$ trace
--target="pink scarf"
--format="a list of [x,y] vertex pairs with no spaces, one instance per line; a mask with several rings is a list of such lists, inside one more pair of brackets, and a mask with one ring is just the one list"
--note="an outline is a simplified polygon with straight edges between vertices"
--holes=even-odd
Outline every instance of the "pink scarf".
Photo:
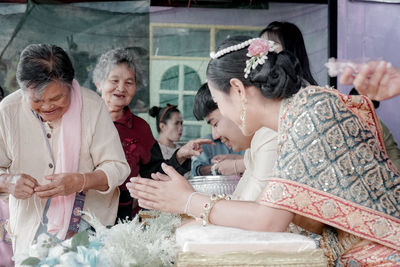
[[[81,143],[81,121],[82,99],[80,87],[79,83],[75,80],[72,81],[71,100],[69,108],[63,116],[62,115],[60,130],[60,134],[58,142],[58,152],[55,173],[74,173],[78,172]],[[71,194],[71,195],[52,198],[50,204],[47,214],[48,222],[47,228],[49,233],[56,234],[59,239],[64,240],[66,236],[68,229],[75,199],[75,193]]]

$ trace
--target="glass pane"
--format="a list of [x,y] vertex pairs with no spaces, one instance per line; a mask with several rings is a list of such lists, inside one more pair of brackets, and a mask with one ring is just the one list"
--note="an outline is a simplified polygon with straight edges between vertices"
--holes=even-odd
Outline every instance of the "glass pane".
[[227,30],[216,30],[216,46],[220,45],[224,40],[233,36],[241,36],[258,37],[258,35],[260,31],[256,30],[236,30],[231,29]]
[[201,126],[197,125],[184,125],[183,127],[183,131],[181,139],[182,141],[186,141],[192,139],[200,138],[201,128]]
[[201,57],[209,57],[210,37],[210,33],[209,29],[201,29],[179,28],[175,28],[153,27],[153,49],[152,54],[158,56],[178,56]]
[[183,98],[183,120],[191,120],[196,121],[196,119],[193,114],[194,100],[194,95],[184,95]]
[[160,90],[178,90],[179,78],[179,67],[178,65],[170,68],[163,74],[160,86]]
[[190,67],[186,66],[184,66],[184,90],[186,90],[197,91],[201,85],[200,77],[199,76],[195,70]]
[[174,105],[178,105],[178,95],[176,94],[160,94],[159,97],[160,97],[159,106],[161,107],[165,107],[167,103]]

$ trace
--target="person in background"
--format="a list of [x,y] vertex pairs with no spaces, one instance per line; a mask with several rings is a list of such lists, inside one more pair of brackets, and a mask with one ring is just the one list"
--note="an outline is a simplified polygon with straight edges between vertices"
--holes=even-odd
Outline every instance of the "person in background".
[[382,61],[370,61],[359,66],[359,72],[350,67],[346,67],[340,78],[340,82],[343,84],[352,84],[361,95],[366,95],[371,99],[379,101],[388,99],[400,94],[400,69],[393,66],[390,62]]
[[[277,133],[270,129],[263,127],[256,131],[254,135],[250,136],[243,135],[239,127],[229,119],[221,115],[221,113],[213,100],[207,84],[203,84],[198,91],[195,98],[194,107],[194,115],[198,118],[204,117],[208,123],[212,126],[212,133],[214,137],[228,143],[235,150],[245,151],[244,159],[233,159],[233,168],[235,173],[243,173],[241,178],[235,190],[232,195],[232,199],[252,201],[255,201],[265,186],[269,178],[272,174],[272,169],[277,157]],[[232,169],[232,165],[231,161],[225,160],[226,164]],[[223,155],[216,155],[215,158]]]
[[[125,154],[127,160],[131,169],[129,177],[141,175],[143,177],[150,177],[152,173],[162,171],[160,163],[165,162],[176,169],[180,174],[184,174],[190,170],[191,162],[190,158],[194,155],[201,155],[201,144],[211,143],[211,141],[200,139],[190,141],[184,146],[175,151],[170,159],[164,160],[159,144],[153,137],[150,127],[147,122],[132,113],[128,106],[136,92],[136,85],[140,79],[140,71],[135,58],[127,49],[120,48],[107,51],[101,55],[93,73],[93,81],[101,95],[107,107],[119,135]],[[131,198],[125,185],[128,179],[120,186],[120,196],[117,220],[131,219],[137,214],[140,209],[135,200]]]
[[245,151],[250,145],[251,137],[245,137],[233,122],[228,119],[222,117],[215,102],[212,99],[207,84],[203,84],[195,95],[193,113],[197,120],[205,120],[211,126],[212,134],[207,135],[203,138],[207,138],[213,141],[216,145],[203,145],[203,151],[200,156],[195,157],[192,162],[191,176],[210,175],[215,175],[219,174],[226,175],[241,175],[244,171],[243,155]]
[[157,131],[159,135],[157,140],[162,152],[164,159],[170,159],[174,153],[178,148],[176,142],[181,138],[183,129],[182,125],[183,125],[182,117],[179,111],[176,106],[168,104],[163,108],[157,106],[153,106],[149,111],[149,115],[156,118],[156,125]]
[[378,132],[379,125],[370,101],[367,97],[355,98],[342,95],[336,90],[314,86],[304,87],[300,64],[295,56],[288,51],[274,52],[274,42],[263,39],[237,36],[225,40],[212,56],[207,69],[207,78],[210,91],[222,114],[236,123],[245,135],[250,135],[262,127],[267,127],[278,132],[278,154],[272,175],[256,202],[230,200],[223,196],[209,196],[195,192],[188,182],[168,165],[162,165],[166,175],[159,173],[153,175],[154,181],[137,177],[131,179],[128,187],[133,197],[138,198],[142,207],[177,213],[185,213],[197,218],[205,225],[209,223],[255,231],[278,232],[286,231],[290,222],[321,236],[320,245],[330,265],[351,266],[396,266],[400,257],[400,244],[397,239],[400,234],[400,200],[397,193],[400,187],[400,173],[390,164]]
[[[6,225],[9,218],[8,196],[9,195],[5,192],[0,191],[0,266],[13,266],[12,255],[13,257],[12,249],[12,245],[11,240],[6,230],[7,229]],[[0,103],[4,96],[4,90],[0,85]]]
[[[89,213],[104,225],[113,225],[117,214],[119,192],[117,188],[126,178],[130,171],[119,138],[106,107],[100,97],[92,91],[82,88],[74,78],[75,72],[70,59],[65,51],[58,46],[45,44],[31,44],[22,51],[17,68],[16,76],[20,89],[9,95],[0,103],[0,191],[9,194],[10,217],[8,228],[13,244],[13,252],[16,257],[27,253],[34,240],[42,233],[48,232],[63,240],[72,236],[79,231],[91,230]],[[84,210],[83,215],[75,210]]]
[[299,28],[294,24],[289,22],[285,22],[273,21],[265,28],[260,32],[259,37],[264,39],[271,40],[278,44],[277,53],[281,52],[283,50],[289,51],[295,55],[298,59],[300,63],[301,67],[303,71],[303,78],[307,81],[309,85],[318,85],[314,78],[312,74],[310,69],[310,65],[305,45],[303,36]]
[[[391,161],[396,167],[399,171],[400,169],[400,150],[395,139],[394,138],[389,128],[384,124],[382,120],[379,119],[380,127],[381,127],[383,140],[387,154]],[[380,102],[375,100],[372,100],[375,110],[380,107]],[[352,88],[350,92],[349,91],[349,95],[359,95],[359,94],[355,88]]]
[[2,87],[0,85],[0,102],[4,97],[4,95],[5,93]]

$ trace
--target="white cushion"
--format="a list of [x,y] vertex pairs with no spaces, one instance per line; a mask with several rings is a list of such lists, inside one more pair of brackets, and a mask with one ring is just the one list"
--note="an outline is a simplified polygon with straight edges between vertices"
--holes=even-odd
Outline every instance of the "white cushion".
[[314,240],[305,236],[297,234],[277,232],[264,232],[250,231],[234,228],[211,225],[204,226],[192,223],[179,227],[176,231],[176,241],[182,252],[193,252],[205,254],[215,254],[233,252],[255,252],[259,251],[282,252],[299,252],[316,249],[317,247]]

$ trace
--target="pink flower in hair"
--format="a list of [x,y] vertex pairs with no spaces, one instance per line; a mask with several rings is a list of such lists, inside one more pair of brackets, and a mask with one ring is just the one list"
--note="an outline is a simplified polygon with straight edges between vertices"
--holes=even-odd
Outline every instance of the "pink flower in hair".
[[243,76],[247,79],[252,69],[254,69],[259,65],[260,65],[264,64],[266,59],[268,59],[267,55],[268,53],[276,50],[277,46],[273,41],[259,38],[254,38],[256,39],[252,39],[250,44],[248,48],[248,53],[245,55],[250,58],[246,62],[246,67],[244,70],[245,75]]
[[262,54],[264,54],[268,53],[269,49],[270,49],[268,41],[264,39],[255,39],[250,45],[248,49],[248,54],[246,55],[250,57],[257,56],[262,56]]

